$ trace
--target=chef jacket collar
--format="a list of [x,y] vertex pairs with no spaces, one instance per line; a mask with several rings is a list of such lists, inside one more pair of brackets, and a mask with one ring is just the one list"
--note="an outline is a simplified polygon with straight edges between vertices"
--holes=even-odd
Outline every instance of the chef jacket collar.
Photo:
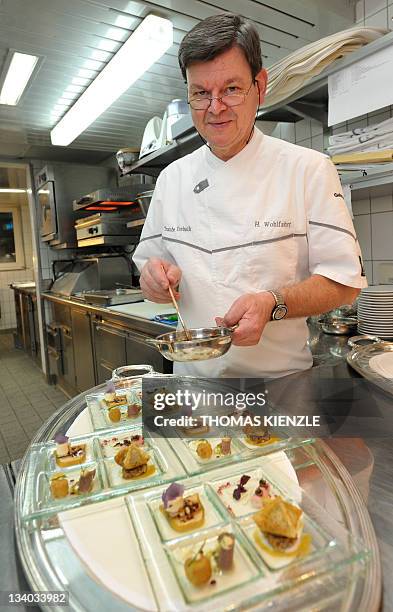
[[253,134],[249,142],[244,146],[242,150],[228,160],[226,161],[219,158],[212,152],[208,146],[204,146],[205,154],[205,158],[208,165],[214,169],[218,169],[225,166],[228,167],[240,163],[244,163],[254,155],[264,139],[264,134],[255,125]]

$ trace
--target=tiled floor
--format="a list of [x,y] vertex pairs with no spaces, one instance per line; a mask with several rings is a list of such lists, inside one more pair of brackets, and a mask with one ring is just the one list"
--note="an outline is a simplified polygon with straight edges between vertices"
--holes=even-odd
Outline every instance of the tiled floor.
[[59,390],[52,386],[47,385],[40,369],[23,351],[14,348],[12,334],[0,334],[0,464],[19,458],[23,455],[32,437],[42,424],[53,413],[67,400],[66,396]]

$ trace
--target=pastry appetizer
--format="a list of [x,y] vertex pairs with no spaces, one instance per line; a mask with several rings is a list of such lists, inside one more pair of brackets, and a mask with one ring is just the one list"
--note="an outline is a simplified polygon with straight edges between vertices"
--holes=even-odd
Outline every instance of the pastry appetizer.
[[198,456],[202,459],[209,459],[212,457],[213,451],[211,444],[206,440],[202,440],[200,441],[199,441],[196,448],[196,452]]
[[113,422],[119,422],[121,419],[121,411],[119,407],[113,407],[108,410],[108,415],[109,419]]
[[177,483],[172,483],[164,492],[162,496],[163,505],[159,507],[165,515],[169,523],[173,529],[179,532],[191,531],[200,527],[204,524],[205,520],[204,508],[197,493],[186,496],[184,496],[184,486]]
[[115,387],[113,381],[108,381],[105,391],[104,396],[104,401],[109,409],[117,407],[126,404],[127,400],[126,395],[117,395]]
[[129,480],[149,476],[154,473],[155,469],[154,465],[148,465],[151,456],[143,450],[139,444],[132,443],[128,446],[122,447],[115,456],[116,463],[122,467],[122,475],[124,479]]
[[204,585],[211,579],[212,571],[211,562],[209,557],[203,553],[203,545],[200,550],[196,554],[196,555],[186,560],[184,566],[186,576],[193,585],[198,587]]
[[120,449],[129,447],[133,443],[140,447],[144,446],[144,436],[140,434],[136,434],[131,436],[114,436],[110,438],[105,438],[99,441],[106,457],[114,456]]
[[83,463],[86,461],[86,444],[74,445],[70,445],[68,436],[58,435],[55,438],[56,445],[55,456],[57,465],[64,468]]
[[204,551],[205,545],[205,541],[193,557],[187,558],[184,564],[184,570],[187,578],[195,587],[201,587],[210,581],[211,586],[216,585],[216,578],[223,573],[232,570],[234,565],[234,557],[235,537],[232,533],[224,532],[219,535],[216,542],[209,546],[206,552]]
[[268,427],[247,425],[242,429],[246,437],[246,442],[256,446],[260,446],[269,442],[271,437]]
[[60,499],[69,496],[69,483],[67,477],[62,473],[57,473],[51,477],[50,482],[50,488],[52,497],[56,499]]
[[252,517],[257,526],[255,533],[255,539],[258,545],[265,551],[275,556],[286,557],[291,557],[302,556],[308,553],[310,548],[311,538],[309,535],[303,535],[303,513],[301,509],[278,496],[272,499],[268,499],[263,503],[262,508]]
[[66,476],[64,473],[58,473],[53,475],[50,480],[50,488],[52,496],[56,499],[67,497],[69,495],[77,495],[90,493],[93,489],[96,472],[95,468],[91,469],[82,469],[78,479]]
[[197,455],[200,459],[208,461],[209,460],[231,455],[232,454],[231,445],[231,439],[228,435],[220,439],[215,438],[209,440],[205,439],[201,439],[194,441],[193,440],[188,443],[190,447]]

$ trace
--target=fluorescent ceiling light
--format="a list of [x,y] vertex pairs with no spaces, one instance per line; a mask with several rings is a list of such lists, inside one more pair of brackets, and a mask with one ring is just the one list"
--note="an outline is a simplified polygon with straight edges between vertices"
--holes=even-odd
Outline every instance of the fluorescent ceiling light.
[[75,85],[70,85],[72,84],[68,85],[66,89],[65,88],[66,93],[67,91],[76,93],[77,94],[81,93],[83,91],[83,87]]
[[13,52],[3,84],[0,94],[0,104],[17,105],[23,92],[25,89],[35,67],[39,58],[36,56],[18,52]]
[[77,85],[85,86],[88,85],[89,81],[89,79],[78,77],[74,77],[72,80],[72,84]]
[[0,193],[26,193],[27,190],[26,189],[22,189],[4,188],[0,188]]
[[51,142],[55,145],[67,146],[72,142],[85,130],[109,107],[145,72],[162,56],[173,43],[173,26],[169,20],[153,15],[148,15],[80,97],[51,132]]

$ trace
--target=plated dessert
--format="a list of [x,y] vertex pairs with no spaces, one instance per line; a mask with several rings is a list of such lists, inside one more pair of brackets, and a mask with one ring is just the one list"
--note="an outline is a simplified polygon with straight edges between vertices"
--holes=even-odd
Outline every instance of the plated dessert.
[[178,532],[186,532],[195,530],[202,527],[205,522],[205,512],[198,493],[196,493],[184,496],[184,485],[177,483],[172,483],[162,494],[162,503],[160,509],[173,529]]
[[239,535],[236,535],[232,527],[228,524],[214,530],[198,538],[187,538],[179,543],[168,546],[167,552],[185,598],[190,603],[213,597],[228,590],[233,590],[260,576],[260,571],[251,559]]
[[205,541],[195,555],[189,557],[185,560],[184,567],[186,577],[193,585],[198,587],[203,585],[212,580],[212,575],[232,570],[234,563],[235,537],[232,533],[222,532],[217,538],[215,545],[205,550]]
[[266,445],[274,443],[279,441],[281,439],[272,434],[268,427],[260,426],[247,425],[242,430],[244,435],[240,440],[249,448],[262,447]]
[[96,473],[96,468],[91,468],[89,469],[82,469],[79,474],[67,474],[59,472],[50,477],[50,491],[53,499],[59,499],[74,495],[80,495],[87,494],[93,491],[95,483]]
[[279,568],[291,562],[296,558],[305,556],[311,551],[311,534],[303,534],[303,511],[297,506],[285,501],[280,495],[274,498],[264,500],[262,507],[252,518],[256,526],[253,535],[262,557],[270,567]]
[[220,481],[213,483],[213,487],[221,502],[232,516],[237,517],[244,516],[253,512],[257,509],[262,507],[265,500],[270,499],[275,497],[277,493],[269,482],[264,478],[261,469],[248,474],[244,474],[236,479],[226,480]]
[[66,468],[86,462],[86,444],[70,444],[69,439],[67,436],[59,434],[55,437],[56,447],[54,453],[56,463],[59,467]]
[[230,436],[223,436],[225,437],[206,439],[200,438],[196,440],[186,440],[186,443],[199,463],[206,463],[218,459],[231,456],[236,453]]
[[145,440],[140,429],[135,432],[131,433],[129,432],[115,436],[100,439],[100,443],[103,453],[105,457],[113,457],[117,454],[119,450],[129,447],[131,444],[135,444],[141,447],[145,447]]
[[139,443],[132,442],[130,445],[122,447],[116,454],[114,459],[117,464],[122,467],[122,478],[126,480],[132,480],[150,477],[154,474],[156,469],[154,464],[150,463],[150,456]]
[[133,419],[139,416],[142,408],[141,397],[135,391],[121,389],[116,391],[115,384],[111,381],[109,381],[106,386],[102,402],[107,410],[107,416],[110,422],[117,423],[126,419]]

